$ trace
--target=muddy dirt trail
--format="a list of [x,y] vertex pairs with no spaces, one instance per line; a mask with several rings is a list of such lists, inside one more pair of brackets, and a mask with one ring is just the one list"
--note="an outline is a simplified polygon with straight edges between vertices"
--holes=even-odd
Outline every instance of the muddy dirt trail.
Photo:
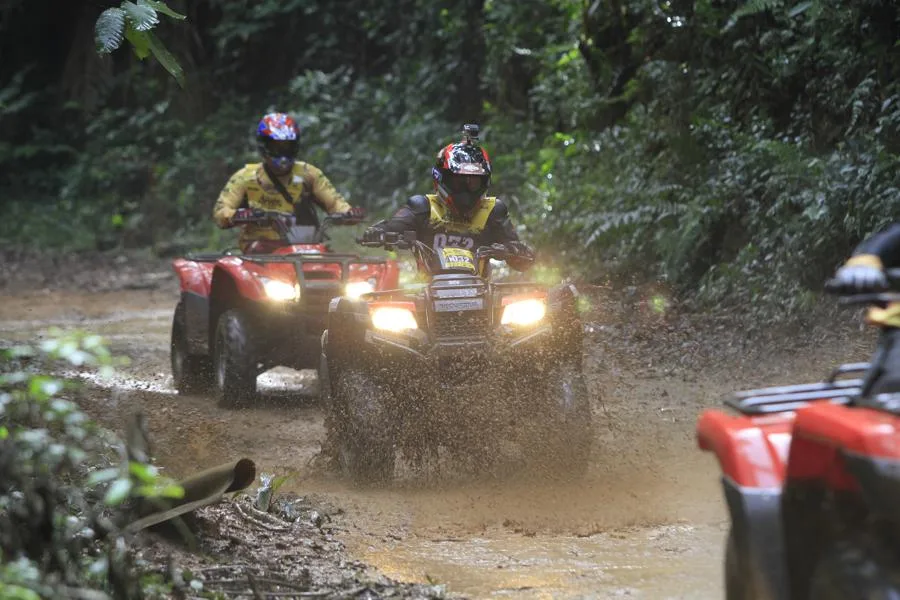
[[291,491],[318,496],[344,510],[334,523],[351,555],[396,580],[445,583],[449,591],[472,597],[548,598],[608,597],[712,599],[722,597],[721,558],[727,525],[715,461],[695,448],[693,429],[698,413],[738,387],[818,378],[835,361],[865,359],[866,343],[787,343],[780,349],[741,349],[729,341],[721,352],[704,348],[705,342],[670,322],[601,309],[593,317],[587,348],[596,435],[591,467],[584,480],[561,483],[526,474],[473,480],[443,472],[431,477],[405,477],[387,489],[358,489],[320,472],[313,464],[324,435],[314,373],[277,370],[261,376],[262,399],[256,406],[240,410],[220,411],[210,397],[175,395],[169,374],[168,340],[171,314],[178,296],[177,281],[161,267],[140,279],[145,285],[92,286],[81,279],[57,289],[0,287],[0,345],[46,337],[51,327],[86,329],[103,335],[115,352],[132,359],[117,378],[102,383],[86,409],[98,419],[116,429],[135,408],[145,411],[158,462],[176,476],[242,456],[253,458],[262,472],[296,472]]

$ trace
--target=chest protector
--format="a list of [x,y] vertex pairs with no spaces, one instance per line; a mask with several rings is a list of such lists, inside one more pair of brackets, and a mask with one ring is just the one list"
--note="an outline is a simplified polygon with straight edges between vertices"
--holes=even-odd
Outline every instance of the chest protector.
[[[311,184],[305,176],[305,170],[301,164],[295,163],[291,174],[284,184],[284,188],[291,200],[291,203],[272,181],[261,165],[247,165],[245,168],[248,173],[245,188],[245,203],[247,207],[295,214],[298,219],[298,224],[318,226],[319,221],[311,201]],[[244,231],[246,239],[278,239],[277,233],[269,227],[252,224],[248,224]]]
[[[430,206],[430,212],[425,230],[419,232],[421,240],[435,250],[443,248],[463,248],[474,252],[478,247],[489,244],[487,227],[490,216],[494,208],[496,201],[496,197],[489,197],[483,198],[469,220],[461,219],[449,211],[437,195],[426,195]],[[488,261],[482,260],[478,266],[478,273],[486,276],[489,272]]]
[[430,212],[426,237],[423,241],[433,248],[452,247],[465,248],[473,251],[485,243],[485,231],[489,217],[495,205],[496,198],[490,197],[483,198],[470,219],[466,220],[460,219],[451,213],[436,195],[427,195],[430,207]]

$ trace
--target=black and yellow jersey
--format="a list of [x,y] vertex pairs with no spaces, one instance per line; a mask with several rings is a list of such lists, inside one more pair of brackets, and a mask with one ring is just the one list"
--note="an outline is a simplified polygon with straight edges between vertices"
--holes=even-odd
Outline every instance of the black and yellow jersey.
[[[482,246],[520,240],[510,219],[506,205],[500,199],[493,197],[482,198],[468,219],[463,219],[450,212],[436,195],[417,195],[410,198],[405,206],[401,208],[389,219],[379,226],[386,231],[398,233],[415,230],[417,239],[433,248],[450,247],[466,248],[473,251]],[[526,270],[530,263],[509,260],[510,266],[519,270]]]

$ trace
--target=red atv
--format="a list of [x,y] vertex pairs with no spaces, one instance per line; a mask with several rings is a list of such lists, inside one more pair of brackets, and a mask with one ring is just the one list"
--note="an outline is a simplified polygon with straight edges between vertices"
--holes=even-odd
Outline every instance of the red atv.
[[[879,352],[873,363],[844,364],[822,382],[740,391],[724,403],[735,412],[705,410],[696,426],[699,447],[716,454],[721,467],[724,492],[731,519],[725,559],[725,583],[727,600],[788,599],[900,599],[900,394],[870,394],[879,376],[886,372],[885,353]],[[898,301],[900,295],[893,293],[854,296],[843,299],[845,303]],[[890,277],[897,281],[900,274],[891,272]]]
[[358,224],[360,219],[341,214],[327,216],[320,227],[298,225],[294,216],[286,213],[259,210],[234,222],[268,224],[279,233],[280,240],[254,242],[244,254],[232,251],[207,254],[191,254],[172,262],[181,283],[181,297],[174,314],[171,337],[171,359],[174,384],[179,393],[198,393],[214,387],[220,404],[230,407],[255,396],[257,375],[280,364],[297,369],[317,368],[325,322],[332,299],[341,296],[357,297],[366,292],[398,288],[399,270],[394,260],[331,252],[325,230],[333,224]]

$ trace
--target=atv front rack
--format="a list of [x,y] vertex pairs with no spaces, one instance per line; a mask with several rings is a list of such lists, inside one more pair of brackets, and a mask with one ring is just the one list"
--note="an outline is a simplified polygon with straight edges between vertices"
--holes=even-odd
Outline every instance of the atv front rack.
[[380,257],[362,257],[358,255],[345,253],[325,254],[308,254],[296,253],[285,255],[242,255],[240,259],[260,263],[294,263],[298,265],[296,269],[298,280],[301,286],[308,284],[304,273],[301,264],[315,263],[324,264],[341,264],[341,283],[346,283],[349,272],[350,263],[358,264],[362,263],[369,264],[383,264],[388,260]]
[[731,397],[724,401],[727,406],[745,415],[758,415],[797,410],[810,402],[826,400],[838,404],[847,404],[854,400],[862,393],[863,378],[845,379],[838,379],[845,375],[865,372],[871,367],[870,363],[849,363],[837,367],[825,381],[815,383],[770,387],[737,392]]

